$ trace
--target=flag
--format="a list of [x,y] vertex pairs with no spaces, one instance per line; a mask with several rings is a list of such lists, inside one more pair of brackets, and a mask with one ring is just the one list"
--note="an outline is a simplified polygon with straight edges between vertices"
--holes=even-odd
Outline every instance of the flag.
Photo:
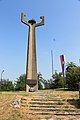
[[64,66],[65,64],[64,55],[60,55],[60,59],[62,71],[63,76],[64,78]]

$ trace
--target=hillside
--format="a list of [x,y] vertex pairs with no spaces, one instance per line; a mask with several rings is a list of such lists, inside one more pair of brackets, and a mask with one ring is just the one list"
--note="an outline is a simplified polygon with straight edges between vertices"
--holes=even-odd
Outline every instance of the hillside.
[[19,92],[0,92],[0,120],[80,120],[80,112],[79,105],[78,94],[78,90],[77,92],[67,91],[62,91],[48,90],[44,90],[36,93],[35,92],[31,93]]

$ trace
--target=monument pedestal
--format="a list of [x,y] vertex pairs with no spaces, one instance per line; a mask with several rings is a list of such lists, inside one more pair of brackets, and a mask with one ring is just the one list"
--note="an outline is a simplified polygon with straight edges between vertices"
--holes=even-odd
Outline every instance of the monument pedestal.
[[38,84],[33,87],[30,87],[30,86],[26,84],[26,92],[38,92]]
[[37,92],[38,90],[38,81],[36,80],[27,79],[26,84],[26,92]]

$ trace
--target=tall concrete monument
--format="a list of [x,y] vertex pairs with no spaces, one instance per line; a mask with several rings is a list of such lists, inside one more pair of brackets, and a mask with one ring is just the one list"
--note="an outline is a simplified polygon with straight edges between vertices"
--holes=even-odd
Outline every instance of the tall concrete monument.
[[33,91],[38,91],[38,87],[37,72],[37,66],[36,51],[36,36],[35,29],[36,27],[44,25],[44,16],[42,16],[40,17],[41,21],[39,23],[35,23],[37,22],[33,19],[30,19],[28,22],[26,19],[26,15],[23,13],[21,13],[21,22],[28,26],[29,27],[28,34],[28,40],[27,55],[27,59],[26,74],[26,92]]

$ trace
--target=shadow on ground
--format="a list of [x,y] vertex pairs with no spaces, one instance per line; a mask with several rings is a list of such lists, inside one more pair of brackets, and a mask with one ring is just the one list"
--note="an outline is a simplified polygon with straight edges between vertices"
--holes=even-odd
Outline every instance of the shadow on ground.
[[80,99],[67,99],[67,103],[68,101],[72,106],[73,104],[76,108],[80,109]]

